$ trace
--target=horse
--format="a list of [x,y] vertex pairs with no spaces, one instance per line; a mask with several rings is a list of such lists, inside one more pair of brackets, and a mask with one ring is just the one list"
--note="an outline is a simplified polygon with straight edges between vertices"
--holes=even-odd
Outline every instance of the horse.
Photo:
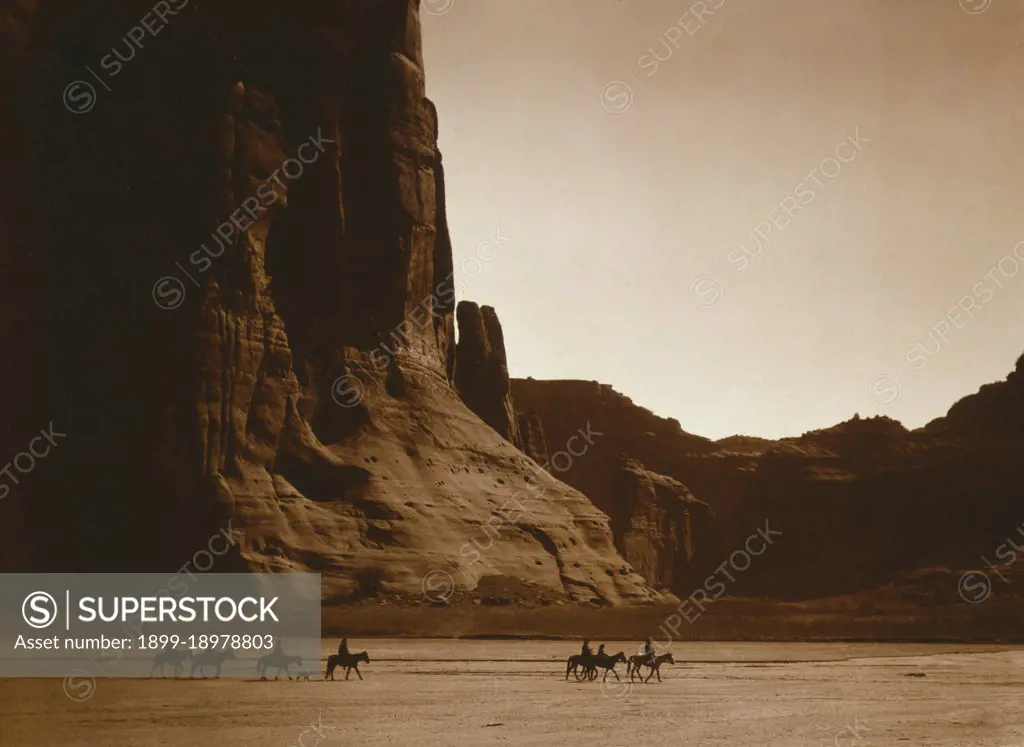
[[271,668],[276,668],[275,681],[278,677],[283,669],[290,680],[292,679],[289,667],[293,665],[301,666],[302,662],[301,656],[297,655],[289,655],[275,651],[262,657],[257,660],[256,671],[261,677],[261,681],[266,679],[265,672]]
[[215,678],[220,678],[223,664],[226,660],[233,660],[236,658],[233,649],[228,649],[223,651],[215,650],[204,651],[193,656],[191,668],[190,677],[194,677],[197,667],[202,678],[206,678],[205,671],[205,666],[212,666],[216,668]]
[[609,671],[614,674],[617,680],[620,679],[615,669],[617,662],[628,662],[624,652],[621,651],[613,656],[606,654],[599,654],[595,656],[591,668],[592,675],[588,679],[596,679],[597,668],[602,668],[605,670],[602,682],[606,680],[607,675]]
[[183,662],[191,655],[188,649],[178,649],[172,648],[159,651],[153,658],[153,664],[151,670],[150,677],[153,677],[155,671],[159,666],[160,675],[164,677],[164,665],[171,665],[174,667],[175,677],[180,677],[183,672]]
[[565,679],[568,680],[569,674],[573,673],[577,680],[582,680],[587,678],[592,669],[596,678],[596,670],[593,666],[593,655],[576,654],[571,656],[567,660],[567,665]]
[[344,655],[338,654],[333,654],[328,657],[324,680],[330,679],[334,681],[334,671],[336,667],[340,666],[346,669],[346,675],[345,680],[348,680],[351,672],[354,669],[361,681],[363,679],[358,668],[358,663],[361,661],[367,663],[371,662],[366,651],[357,653],[349,653]]
[[636,655],[629,657],[627,664],[628,671],[632,682],[634,675],[639,674],[641,665],[651,667],[651,671],[643,682],[647,682],[653,675],[657,674],[658,682],[661,682],[660,671],[660,666],[664,663],[676,664],[671,652],[656,657],[652,665],[645,655]]

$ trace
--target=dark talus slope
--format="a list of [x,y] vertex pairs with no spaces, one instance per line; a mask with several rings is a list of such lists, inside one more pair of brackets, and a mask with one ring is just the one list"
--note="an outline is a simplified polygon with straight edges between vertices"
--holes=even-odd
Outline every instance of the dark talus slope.
[[[8,567],[12,569],[177,569],[229,522],[242,541],[215,569],[321,570],[331,598],[392,594],[420,597],[422,576],[473,562],[469,577],[506,574],[575,600],[647,600],[652,592],[615,551],[607,518],[580,493],[547,474],[466,408],[453,389],[455,297],[435,108],[425,97],[418,4],[413,0],[188,3],[139,49],[126,37],[153,4],[84,2],[39,4],[0,31],[15,38],[15,85],[5,89],[5,111],[19,113],[22,240],[3,245],[20,278],[33,276],[45,310],[4,340],[34,389],[7,441],[15,448],[50,421],[70,435],[4,503]],[[88,68],[105,77],[91,109],[84,112],[81,86],[62,102],[69,83],[88,79]],[[494,511],[514,502],[526,507],[497,521]],[[114,74],[112,47],[125,59]],[[28,400],[11,388],[7,398]]]

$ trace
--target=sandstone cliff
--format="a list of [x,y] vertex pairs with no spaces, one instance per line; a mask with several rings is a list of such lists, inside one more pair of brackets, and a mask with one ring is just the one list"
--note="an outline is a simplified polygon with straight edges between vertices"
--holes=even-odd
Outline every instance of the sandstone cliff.
[[654,586],[685,596],[700,584],[709,569],[709,561],[717,557],[717,530],[713,513],[708,505],[696,499],[685,485],[671,478],[648,471],[637,461],[623,455],[612,489],[613,506],[611,516],[616,545],[627,562]]
[[523,451],[532,459],[541,465],[549,462],[550,455],[542,422],[536,410],[532,410],[526,413],[517,413],[519,425],[519,429]]
[[514,405],[520,412],[536,412],[549,444],[563,444],[584,424],[589,422],[593,430],[603,434],[586,461],[574,462],[561,478],[583,492],[603,511],[610,513],[614,510],[612,490],[619,468],[620,455],[625,454],[643,463],[648,469],[686,482],[686,478],[672,471],[680,456],[692,452],[704,453],[714,451],[716,445],[708,439],[684,432],[677,420],[662,418],[635,404],[610,386],[592,382],[567,380],[544,381],[532,379],[512,379],[511,389]]
[[[608,519],[580,493],[549,475],[467,408],[453,389],[455,295],[435,108],[425,97],[418,4],[415,0],[179,3],[158,34],[138,43],[123,35],[151,10],[152,2],[26,4],[0,32],[11,37],[15,85],[4,87],[4,111],[19,113],[13,141],[23,209],[4,242],[4,261],[42,297],[32,306],[2,313],[25,324],[5,331],[6,352],[34,396],[4,390],[20,411],[7,441],[14,450],[49,421],[70,433],[65,443],[0,505],[9,542],[5,570],[175,570],[228,523],[242,540],[216,568],[323,571],[328,598],[347,599],[385,594],[421,597],[426,573],[450,572],[460,587],[488,575],[509,575],[563,598],[612,602],[651,599],[652,592],[615,551]],[[501,365],[496,359],[474,361],[467,351],[461,367]],[[484,318],[481,351],[495,334]]]
[[[559,432],[578,419],[591,418],[596,427],[615,433],[605,443],[641,460],[649,469],[684,484],[713,509],[721,539],[719,564],[765,521],[784,535],[728,589],[730,593],[801,599],[852,592],[881,586],[919,568],[976,568],[983,556],[991,558],[996,549],[1017,528],[1024,482],[1017,465],[1024,442],[1024,357],[1005,381],[991,384],[954,404],[947,415],[913,432],[889,418],[855,418],[832,427],[776,441],[736,436],[715,444],[685,433],[663,434],[653,449],[650,435],[667,423],[603,386],[588,382],[513,380],[514,402],[534,407],[547,432]],[[570,470],[564,479],[592,497],[614,517],[623,496],[604,487],[593,474]],[[673,550],[652,551],[645,568],[674,562]]]
[[457,307],[458,340],[454,376],[456,388],[466,405],[504,438],[520,446],[519,421],[511,400],[507,360],[502,329],[495,310],[488,306],[480,307],[475,303],[463,301]]

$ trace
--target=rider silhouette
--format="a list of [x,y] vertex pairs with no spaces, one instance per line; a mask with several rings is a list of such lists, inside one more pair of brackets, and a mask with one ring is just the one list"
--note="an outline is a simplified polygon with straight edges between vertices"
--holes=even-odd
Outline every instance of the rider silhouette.
[[643,653],[648,664],[653,665],[656,653],[650,638],[647,638],[645,642]]
[[338,656],[348,656],[349,652],[348,649],[347,638],[343,638],[338,646]]
[[605,644],[601,644],[598,649],[597,656],[600,657],[605,656],[604,650],[605,648]]
[[584,639],[581,652],[581,655],[585,657],[593,657],[593,652],[589,645],[589,639]]

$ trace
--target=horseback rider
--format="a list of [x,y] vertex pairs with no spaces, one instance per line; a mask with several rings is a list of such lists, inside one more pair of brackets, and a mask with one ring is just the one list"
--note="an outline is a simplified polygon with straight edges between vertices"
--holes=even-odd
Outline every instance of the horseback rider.
[[597,657],[602,657],[606,656],[605,651],[604,653],[605,645],[606,644],[601,644],[599,647],[597,654]]
[[348,657],[349,653],[347,641],[347,638],[342,638],[337,650],[339,657]]
[[645,642],[643,653],[646,662],[649,666],[653,666],[655,659],[656,653],[650,638],[647,638]]
[[581,652],[581,656],[588,659],[593,656],[593,652],[589,644],[589,639],[584,639]]

